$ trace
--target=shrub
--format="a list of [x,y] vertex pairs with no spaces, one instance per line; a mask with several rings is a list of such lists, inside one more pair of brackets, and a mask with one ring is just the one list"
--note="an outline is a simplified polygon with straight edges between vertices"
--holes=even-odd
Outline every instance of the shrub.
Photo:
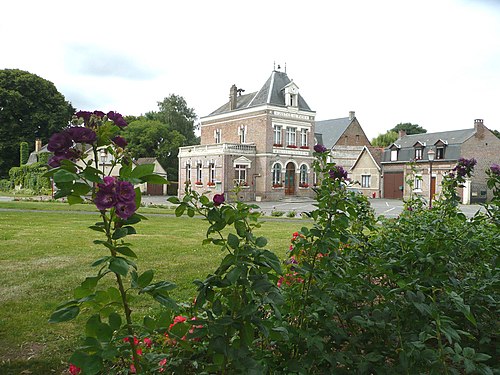
[[285,213],[284,211],[274,210],[271,211],[271,216],[276,217],[280,217],[284,215]]
[[296,217],[297,214],[296,211],[291,210],[293,211],[288,211],[286,215],[287,217],[292,218]]

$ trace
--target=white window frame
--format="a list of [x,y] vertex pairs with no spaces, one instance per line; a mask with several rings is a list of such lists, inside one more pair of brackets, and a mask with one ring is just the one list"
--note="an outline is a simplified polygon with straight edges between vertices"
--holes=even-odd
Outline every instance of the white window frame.
[[221,129],[216,129],[214,132],[215,143],[218,144],[222,142]]
[[364,188],[370,188],[371,186],[371,175],[363,174],[365,175],[361,175],[361,187]]
[[273,186],[276,185],[282,184],[282,165],[279,163],[275,163],[272,167],[272,182]]
[[244,164],[236,164],[234,170],[235,168],[235,180],[234,178],[235,185],[242,186],[246,185],[247,181],[246,182],[247,176],[247,168],[248,166]]
[[186,181],[190,182],[191,180],[191,165],[190,163],[186,163],[185,171],[186,173]]
[[286,130],[286,145],[289,146],[296,146],[296,128],[294,127],[287,127]]
[[441,147],[436,147],[436,160],[440,160],[444,159],[445,151],[445,147],[443,146]]
[[214,183],[215,183],[216,179],[216,175],[215,164],[214,162],[210,162],[209,165],[209,182]]
[[282,125],[274,125],[274,129],[273,132],[274,136],[274,140],[273,144],[278,145],[282,145]]
[[308,136],[307,138],[308,129],[301,129],[300,138],[301,136],[301,146],[304,147],[308,146]]
[[201,162],[197,162],[196,173],[196,182],[202,182],[202,162],[200,161]]
[[397,161],[398,159],[398,149],[393,149],[391,150],[390,159],[392,161]]
[[246,125],[241,125],[238,129],[238,133],[240,142],[241,144],[246,143],[247,133],[247,129]]
[[308,184],[308,167],[306,164],[302,164],[299,168],[299,186],[301,185]]
[[415,160],[422,160],[423,156],[423,148],[419,147],[417,148],[415,148]]
[[422,190],[423,182],[422,175],[418,174],[416,174],[414,180],[414,191],[416,191],[421,192]]

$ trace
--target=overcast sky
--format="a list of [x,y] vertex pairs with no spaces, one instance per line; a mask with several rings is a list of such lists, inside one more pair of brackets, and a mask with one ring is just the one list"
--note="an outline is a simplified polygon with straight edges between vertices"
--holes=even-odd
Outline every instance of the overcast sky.
[[235,84],[247,93],[259,90],[272,72],[274,63],[287,66],[287,74],[299,86],[301,94],[316,113],[316,120],[345,117],[353,110],[370,139],[401,122],[417,123],[432,132],[473,127],[474,118],[482,118],[487,128],[500,130],[500,0],[407,0],[251,1],[218,0],[168,1],[123,1],[105,0],[69,1],[5,0],[1,5],[2,19],[0,26],[0,69],[11,68],[26,70],[52,82],[75,108],[85,110],[116,110],[123,114],[138,115],[157,109],[157,103],[172,93],[182,95],[201,118],[228,101],[230,85]]

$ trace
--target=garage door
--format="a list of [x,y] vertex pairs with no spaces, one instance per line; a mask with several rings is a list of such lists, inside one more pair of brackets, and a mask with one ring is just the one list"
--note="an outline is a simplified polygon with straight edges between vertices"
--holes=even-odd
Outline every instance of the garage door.
[[384,175],[384,198],[391,199],[403,199],[403,189],[404,183],[403,172],[387,173],[387,171]]

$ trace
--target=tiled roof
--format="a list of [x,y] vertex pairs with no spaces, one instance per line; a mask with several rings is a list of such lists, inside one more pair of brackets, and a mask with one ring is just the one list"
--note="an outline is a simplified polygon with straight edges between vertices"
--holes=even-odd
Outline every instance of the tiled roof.
[[139,158],[134,162],[138,165],[147,164],[154,164],[157,159],[154,157],[142,157],[144,158]]
[[353,120],[348,117],[345,118],[331,119],[330,120],[316,121],[315,126],[315,132],[322,134],[323,145],[330,149],[335,145],[341,136],[346,130]]
[[[284,107],[286,108],[283,88],[291,82],[291,81],[285,72],[273,71],[271,75],[259,91],[248,94],[237,96],[236,110],[260,106],[265,104]],[[229,101],[211,113],[210,115],[215,115],[225,113],[230,111],[230,104]],[[301,110],[312,111],[301,95],[299,93],[298,100],[298,108]]]

